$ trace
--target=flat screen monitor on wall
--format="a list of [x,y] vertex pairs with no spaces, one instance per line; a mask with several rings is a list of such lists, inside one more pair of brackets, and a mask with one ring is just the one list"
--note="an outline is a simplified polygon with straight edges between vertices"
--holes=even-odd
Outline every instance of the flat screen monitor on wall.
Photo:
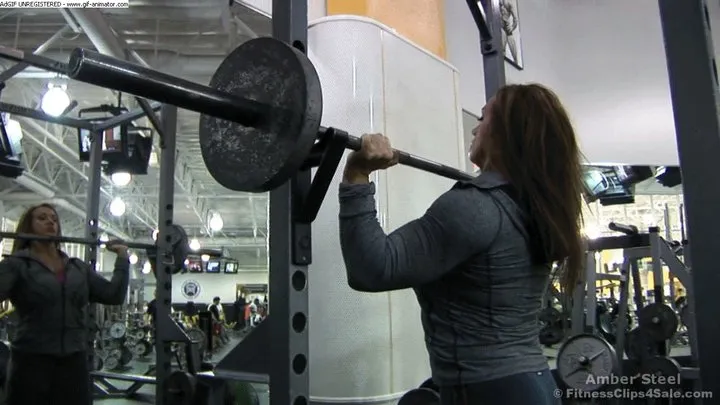
[[197,259],[190,259],[187,268],[190,273],[202,273],[203,271],[203,263],[201,260]]
[[205,272],[208,273],[219,273],[220,271],[220,261],[216,260],[211,260],[207,262]]
[[226,261],[225,264],[224,269],[224,273],[229,274],[236,274],[238,271],[238,262],[234,261]]

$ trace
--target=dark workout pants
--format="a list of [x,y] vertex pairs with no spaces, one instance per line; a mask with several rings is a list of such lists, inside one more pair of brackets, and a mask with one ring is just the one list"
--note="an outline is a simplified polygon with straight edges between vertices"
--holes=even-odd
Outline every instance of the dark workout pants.
[[441,387],[440,392],[442,405],[561,405],[559,390],[549,369],[541,372],[522,373],[486,382],[459,386]]
[[6,395],[5,405],[90,405],[89,380],[86,353],[82,352],[59,356],[12,351],[8,369],[8,378],[5,385]]

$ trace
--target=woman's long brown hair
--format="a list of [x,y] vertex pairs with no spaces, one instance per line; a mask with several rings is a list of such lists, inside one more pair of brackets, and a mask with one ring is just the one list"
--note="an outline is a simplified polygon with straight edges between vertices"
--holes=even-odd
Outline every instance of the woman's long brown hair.
[[[51,209],[57,216],[57,210],[53,205],[46,203],[41,203],[43,204],[36,205],[29,208],[23,213],[18,222],[15,233],[22,234],[32,234],[33,232],[32,224],[34,211],[39,208],[43,207]],[[21,250],[28,249],[30,246],[32,241],[28,240],[16,239],[13,244],[11,254],[13,254]],[[57,236],[62,236],[62,232],[59,220],[58,221],[58,232]],[[60,246],[60,242],[56,243],[58,249]]]
[[558,276],[562,290],[570,294],[582,276],[585,259],[585,243],[582,234],[582,222],[583,192],[581,154],[574,130],[568,115],[556,94],[541,85],[506,85],[496,94],[491,113],[489,134],[481,140],[486,152],[483,161],[485,167],[504,174],[520,195],[520,199],[528,206],[545,259],[559,264]]

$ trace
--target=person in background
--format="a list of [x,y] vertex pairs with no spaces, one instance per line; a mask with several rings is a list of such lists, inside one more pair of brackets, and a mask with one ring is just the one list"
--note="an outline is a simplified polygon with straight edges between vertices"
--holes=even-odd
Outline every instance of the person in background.
[[197,318],[198,312],[196,307],[193,301],[187,301],[183,310],[184,323],[186,323],[188,327],[192,328],[196,326],[198,322]]
[[208,307],[208,311],[210,311],[215,322],[221,322],[221,319],[222,307],[220,303],[220,297],[215,296],[217,297],[214,297],[212,302]]
[[[0,302],[9,298],[19,315],[16,333],[11,340],[11,353],[6,384],[6,405],[48,405],[60,400],[65,404],[89,404],[91,400],[87,356],[89,327],[87,310],[89,302],[110,305],[121,305],[126,298],[129,281],[129,262],[127,248],[120,240],[107,241],[106,249],[116,255],[112,278],[108,280],[96,273],[94,268],[80,259],[68,257],[57,242],[16,239],[13,245],[11,255],[0,262]],[[16,233],[51,237],[62,235],[58,213],[51,204],[41,204],[30,208],[19,218]]]
[[146,317],[147,315],[149,325],[154,332],[155,325],[156,313],[157,313],[156,300],[157,292],[155,289],[153,292],[153,299],[148,303],[146,311]]
[[223,343],[227,343],[229,339],[225,329],[224,324],[225,319],[221,302],[220,297],[214,297],[212,304],[208,308],[212,315],[213,321],[213,331],[219,338]]
[[578,141],[567,113],[556,95],[541,84],[505,85],[487,103],[479,120],[469,152],[470,159],[482,172],[475,179],[459,182],[435,200],[423,216],[400,227],[387,235],[376,218],[375,185],[368,180],[371,173],[394,165],[399,161],[387,138],[379,134],[366,135],[361,138],[361,151],[350,153],[339,189],[340,240],[349,286],[357,291],[380,292],[413,288],[419,301],[433,381],[439,386],[442,405],[559,405],[558,389],[540,345],[538,317],[554,263],[560,264],[556,271],[563,294],[570,296],[583,271],[586,244],[582,234],[583,172]]
[[253,301],[253,302],[250,306],[250,326],[253,327],[257,326],[262,320],[263,305],[257,296]]
[[243,294],[242,293],[238,295],[234,304],[235,322],[236,320],[235,329],[238,330],[245,326],[245,318],[244,314],[247,303]]
[[245,307],[244,310],[245,327],[247,328],[251,327],[252,304],[252,302],[248,302]]

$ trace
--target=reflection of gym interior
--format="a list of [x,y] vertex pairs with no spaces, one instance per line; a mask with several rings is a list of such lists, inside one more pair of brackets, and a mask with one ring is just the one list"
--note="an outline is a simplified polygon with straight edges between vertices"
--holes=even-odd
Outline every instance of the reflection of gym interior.
[[[583,155],[585,267],[572,295],[552,277],[537,316],[537,358],[546,357],[562,403],[695,405],[716,403],[708,389],[720,396],[720,373],[712,308],[697,304],[703,295],[708,301],[720,283],[713,254],[720,244],[716,164],[720,155],[717,80],[710,26],[720,24],[720,3],[700,0],[568,1],[495,0],[467,1],[234,0],[218,3],[178,0],[112,0],[110,8],[0,8],[0,251],[6,260],[18,240],[52,243],[106,281],[114,276],[117,241],[128,244],[129,293],[119,305],[90,304],[78,318],[87,319],[87,360],[93,404],[222,405],[441,405],[440,388],[432,379],[418,298],[411,288],[371,293],[350,288],[338,235],[338,193],[348,149],[359,149],[363,133],[382,133],[390,139],[401,164],[372,174],[378,222],[388,233],[424,215],[435,200],[461,180],[472,180],[480,170],[469,161],[476,127],[488,117],[486,106],[506,83],[541,83],[556,93],[570,116]],[[13,345],[23,320],[12,303],[18,295],[0,303],[0,385],[5,384]],[[44,238],[20,232],[22,214],[44,202],[52,208],[58,232]],[[64,287],[51,284],[56,297],[66,298]]]

